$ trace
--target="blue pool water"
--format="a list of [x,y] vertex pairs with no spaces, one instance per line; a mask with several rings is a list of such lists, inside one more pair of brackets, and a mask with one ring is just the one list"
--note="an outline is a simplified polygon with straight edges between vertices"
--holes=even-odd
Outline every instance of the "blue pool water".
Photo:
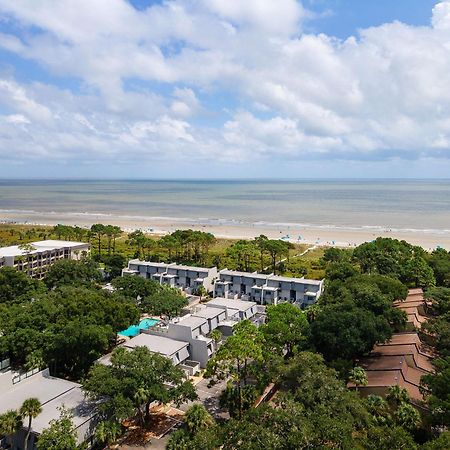
[[140,321],[139,325],[132,325],[125,330],[118,332],[119,335],[130,337],[138,336],[140,328],[141,329],[147,329],[157,324],[160,321],[153,319],[147,318]]

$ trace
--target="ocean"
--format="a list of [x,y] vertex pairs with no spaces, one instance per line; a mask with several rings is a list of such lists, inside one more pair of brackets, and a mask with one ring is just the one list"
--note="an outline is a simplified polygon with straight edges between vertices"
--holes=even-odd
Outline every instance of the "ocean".
[[106,224],[109,218],[122,219],[126,222],[141,220],[151,223],[152,218],[166,219],[175,222],[198,224],[270,226],[287,226],[352,230],[360,229],[377,230],[397,230],[442,233],[450,233],[450,180],[222,180],[0,180],[0,220],[15,220],[34,222],[46,217],[66,218],[72,223],[78,219],[89,222],[89,217],[95,222],[101,216]]

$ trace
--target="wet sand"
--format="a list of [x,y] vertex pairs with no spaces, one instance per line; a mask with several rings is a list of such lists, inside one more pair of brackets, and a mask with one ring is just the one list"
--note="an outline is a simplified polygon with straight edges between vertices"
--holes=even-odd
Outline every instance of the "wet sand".
[[450,233],[435,231],[394,230],[373,228],[362,228],[312,227],[289,226],[285,224],[263,224],[238,222],[234,224],[213,223],[209,221],[204,222],[187,219],[117,217],[112,215],[59,214],[21,213],[16,212],[12,213],[3,213],[0,219],[0,223],[12,223],[34,225],[55,225],[59,223],[84,227],[89,227],[94,223],[100,223],[117,225],[127,232],[140,229],[147,233],[158,235],[163,235],[179,229],[193,229],[212,233],[218,238],[241,239],[251,239],[262,234],[274,239],[282,238],[294,243],[303,243],[327,246],[352,247],[372,240],[380,236],[400,239],[423,247],[427,250],[432,250],[439,246],[450,250]]

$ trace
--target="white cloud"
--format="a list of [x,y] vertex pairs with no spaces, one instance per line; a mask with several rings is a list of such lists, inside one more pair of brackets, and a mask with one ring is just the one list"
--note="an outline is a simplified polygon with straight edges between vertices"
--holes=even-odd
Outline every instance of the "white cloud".
[[255,26],[265,31],[286,34],[295,33],[299,31],[298,27],[300,21],[304,15],[304,11],[300,3],[295,0],[282,0],[272,1],[250,0],[243,1],[239,0],[204,0],[205,6],[211,11],[218,14],[223,18],[239,24]]
[[443,1],[435,5],[433,9],[433,13],[432,24],[435,29],[439,29],[448,30],[450,27],[450,3],[447,1]]
[[[122,160],[176,158],[233,161],[249,161],[255,158],[338,158],[357,159],[450,157],[450,0],[439,2],[430,13],[430,26],[417,27],[396,22],[362,30],[359,35],[343,41],[321,34],[301,33],[303,22],[312,16],[296,0],[246,0],[170,0],[139,11],[123,0],[59,0],[0,0],[0,14],[17,25],[15,34],[0,33],[0,47],[41,64],[55,77],[70,76],[80,80],[81,88],[73,91],[39,83],[20,83],[11,78],[0,79],[0,103],[5,113],[0,124],[0,154],[8,154],[15,145],[18,158],[49,157],[65,160],[114,158]],[[214,95],[221,98],[219,106],[214,104]]]
[[172,119],[166,116],[163,116],[155,122],[139,122],[133,125],[130,131],[132,136],[138,139],[155,135],[164,140],[183,140],[188,142],[192,142],[195,140],[189,132],[190,125],[186,122]]
[[11,110],[25,115],[36,121],[41,122],[49,120],[51,117],[51,113],[47,107],[37,102],[27,93],[25,89],[18,84],[12,81],[0,80],[0,103],[6,106]]
[[10,114],[12,115],[1,116],[4,121],[8,123],[17,125],[22,124],[29,124],[30,122],[26,117],[21,114]]
[[172,112],[177,116],[184,117],[188,117],[193,115],[198,111],[200,107],[200,103],[195,93],[192,89],[186,88],[175,88],[173,92],[174,101],[172,102],[171,107]]

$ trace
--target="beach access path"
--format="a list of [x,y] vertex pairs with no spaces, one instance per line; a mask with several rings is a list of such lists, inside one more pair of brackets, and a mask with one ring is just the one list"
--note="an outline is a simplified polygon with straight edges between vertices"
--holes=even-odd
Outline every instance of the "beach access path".
[[[301,257],[308,253],[308,252],[313,250],[317,248],[317,244],[310,247],[309,247],[301,253],[290,257],[290,259]],[[282,259],[278,261],[277,261],[275,265],[277,266],[281,263],[287,261],[287,257],[286,257]],[[269,270],[271,266],[269,265],[264,268],[264,272],[265,271]]]

